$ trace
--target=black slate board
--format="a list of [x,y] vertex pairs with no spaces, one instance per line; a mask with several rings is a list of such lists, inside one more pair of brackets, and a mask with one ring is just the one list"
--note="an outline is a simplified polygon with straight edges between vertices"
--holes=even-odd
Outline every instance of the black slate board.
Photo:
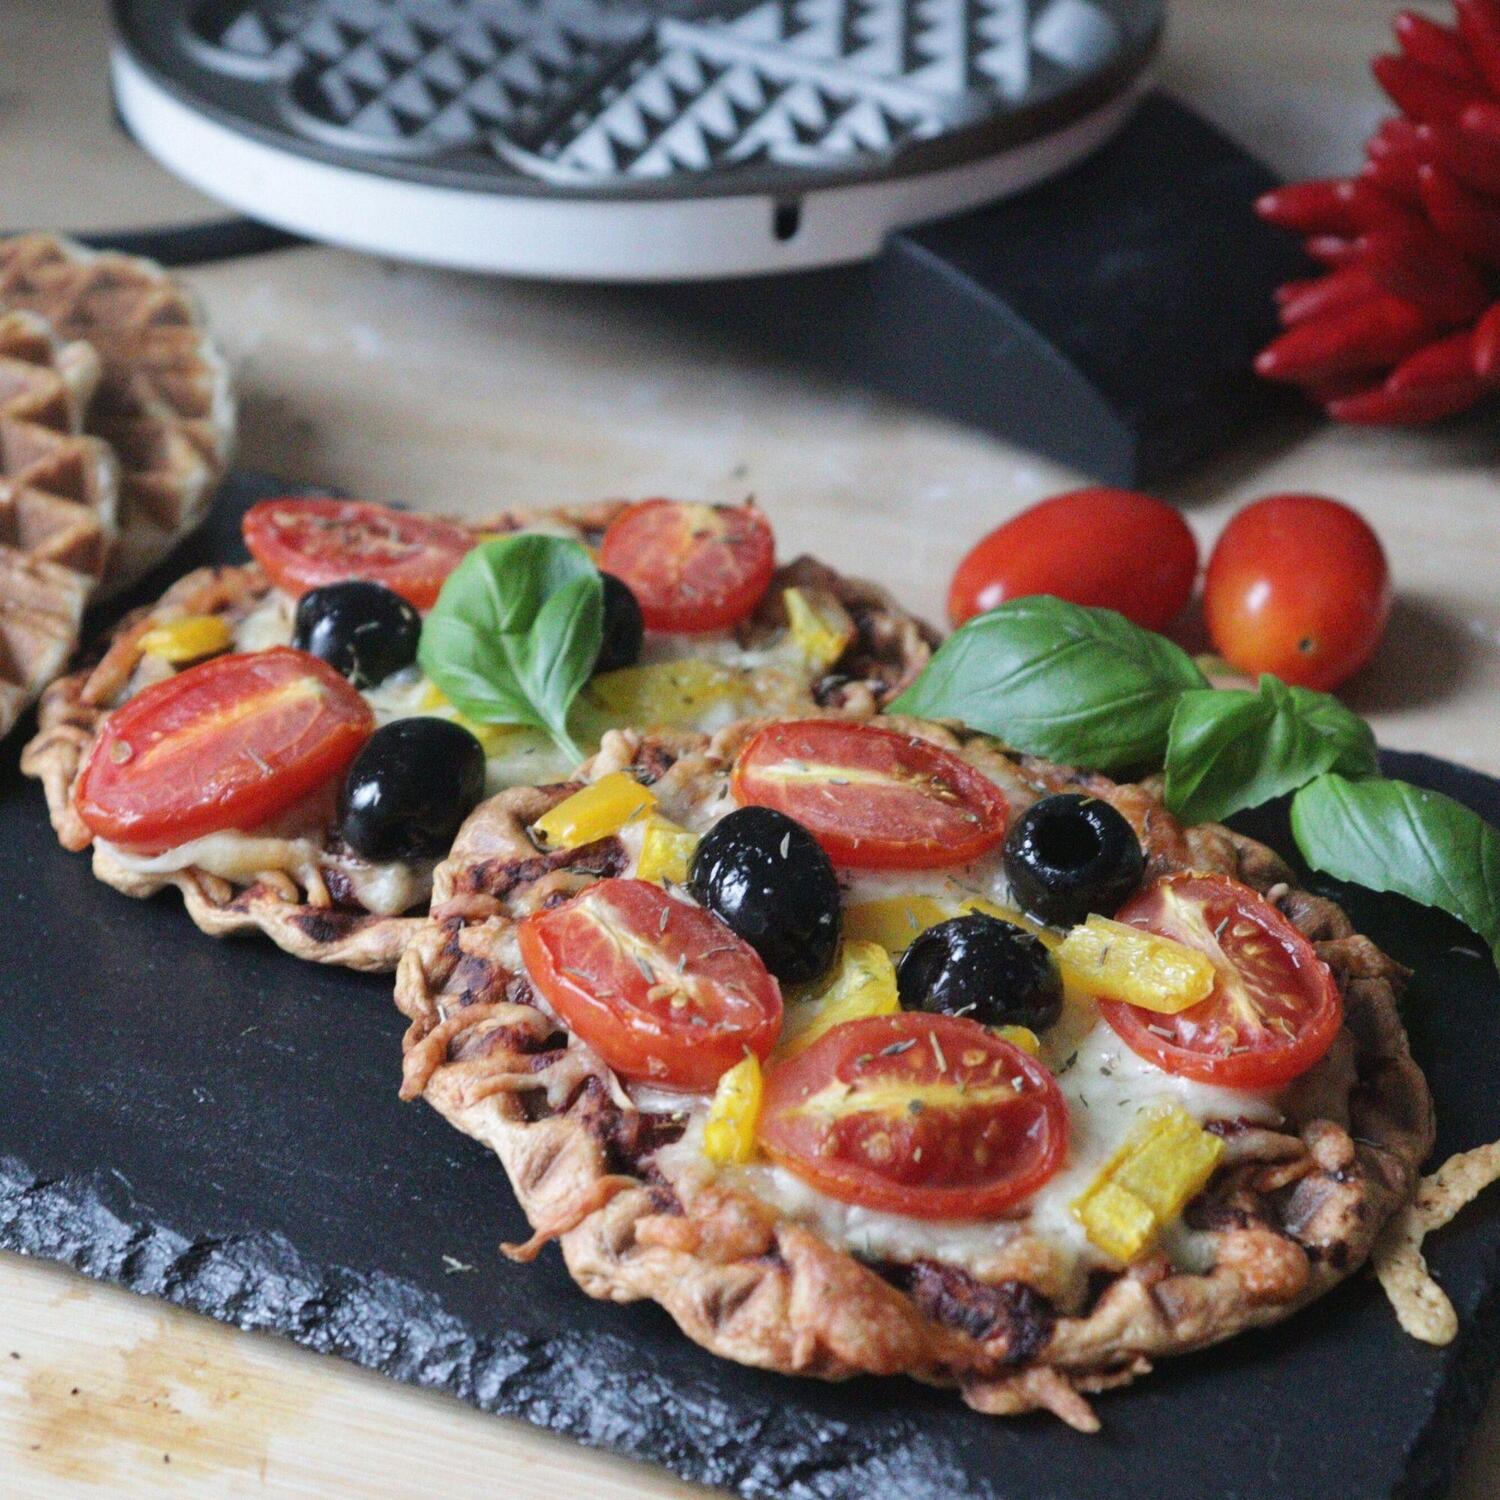
[[[527,1269],[504,1264],[495,1245],[526,1233],[497,1164],[426,1109],[396,1102],[399,1022],[385,980],[304,966],[259,940],[213,942],[193,929],[173,892],[141,904],[106,889],[50,838],[39,789],[16,776],[12,743],[0,776],[0,907],[6,942],[0,1061],[0,1246],[53,1259],[244,1327],[272,1330],[392,1375],[751,1495],[828,1500],[1138,1500],[1215,1496],[1278,1500],[1435,1496],[1445,1488],[1500,1351],[1500,1194],[1485,1198],[1433,1241],[1430,1260],[1464,1319],[1461,1339],[1436,1351],[1403,1336],[1367,1274],[1290,1324],[1163,1367],[1151,1380],[1101,1400],[1104,1434],[1084,1439],[1049,1419],[989,1420],[965,1411],[954,1397],[899,1380],[830,1386],[743,1370],[697,1351],[654,1306],[604,1306],[576,1291],[554,1251]],[[1500,1136],[1500,986],[1488,961],[1460,926],[1387,897],[1347,896],[1358,924],[1419,972],[1407,1006],[1413,1041],[1439,1101],[1441,1154]],[[1454,794],[1500,823],[1500,782],[1422,756],[1391,754],[1388,769]],[[237,509],[275,487],[237,478],[197,555],[235,556]],[[445,1255],[477,1269],[450,1275]]]

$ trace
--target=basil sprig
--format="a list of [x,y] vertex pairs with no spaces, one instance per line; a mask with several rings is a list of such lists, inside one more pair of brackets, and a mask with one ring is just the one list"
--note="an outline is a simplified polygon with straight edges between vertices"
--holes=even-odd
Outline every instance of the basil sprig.
[[942,644],[918,679],[891,704],[891,711],[925,718],[958,720],[1023,751],[1100,770],[1134,767],[1162,760],[1174,709],[1185,691],[1207,688],[1206,679],[1185,652],[1163,637],[1143,630],[1113,611],[1083,607],[1048,596],[1029,596],[1008,602],[965,623]]
[[1334,698],[1263,676],[1257,690],[1214,690],[1180,648],[1113,613],[1041,596],[1011,601],[960,626],[890,709],[928,718],[957,720],[1021,750],[1096,771],[1163,765],[1165,802],[1188,822],[1216,821],[1290,792],[1294,840],[1310,867],[1373,890],[1392,891],[1451,913],[1487,941],[1500,968],[1500,832],[1453,799],[1379,776],[1374,735],[1366,723]]
[[567,720],[573,701],[592,673],[601,646],[603,626],[603,588],[600,573],[580,543],[550,535],[526,534],[492,540],[473,549],[450,575],[424,624],[417,658],[423,670],[462,714],[475,722],[532,726],[545,732],[575,762],[585,755],[569,734]]
[[1377,891],[1391,891],[1452,914],[1485,940],[1500,968],[1500,833],[1463,805],[1439,793],[1393,779],[1352,780],[1328,772],[1298,791],[1291,804],[1291,824],[1297,844],[1308,864],[1333,876]]
[[1172,812],[1187,822],[1221,821],[1235,812],[1260,805],[1294,790],[1328,770],[1360,776],[1377,774],[1378,762],[1374,735],[1367,723],[1330,695],[1288,685],[1268,674],[1261,676],[1258,691],[1201,689],[1182,694],[1173,713],[1166,754],[1164,799]]

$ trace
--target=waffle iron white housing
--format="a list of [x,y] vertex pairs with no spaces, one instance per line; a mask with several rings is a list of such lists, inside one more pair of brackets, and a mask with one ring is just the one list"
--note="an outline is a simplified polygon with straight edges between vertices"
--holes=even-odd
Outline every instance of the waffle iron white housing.
[[666,280],[724,277],[826,266],[876,256],[890,231],[1014,193],[1060,171],[1101,144],[1131,113],[1160,33],[1162,0],[752,0],[729,4],[606,0],[115,0],[120,39],[112,65],[118,104],[133,134],[172,171],[250,216],[318,239],[410,260],[549,279]]

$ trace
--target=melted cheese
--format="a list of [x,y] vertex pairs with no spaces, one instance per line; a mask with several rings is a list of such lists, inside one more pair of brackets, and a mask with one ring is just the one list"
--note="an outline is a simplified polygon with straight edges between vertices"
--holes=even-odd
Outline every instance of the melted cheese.
[[316,836],[289,836],[275,832],[230,830],[211,834],[152,856],[133,853],[100,839],[95,842],[105,856],[126,870],[147,875],[168,875],[193,867],[237,884],[252,884],[262,873],[284,872],[305,889],[321,887],[326,872],[336,870],[346,879],[353,894],[363,908],[378,915],[398,915],[427,902],[431,888],[432,862],[372,864],[355,858],[330,856]]

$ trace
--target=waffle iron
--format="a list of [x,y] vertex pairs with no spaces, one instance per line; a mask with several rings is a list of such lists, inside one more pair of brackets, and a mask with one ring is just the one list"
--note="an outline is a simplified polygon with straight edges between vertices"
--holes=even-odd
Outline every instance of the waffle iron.
[[[1245,249],[1259,235],[1247,205],[1267,174],[1187,111],[1147,92],[1166,0],[117,0],[113,87],[124,124],[169,169],[253,219],[312,238],[396,258],[511,276],[656,284],[667,309],[732,327],[1115,480],[1161,472],[1191,458],[1256,407],[1243,370],[1261,335],[1273,272]],[[1195,249],[1189,267],[1167,233]],[[1248,275],[1253,295],[1227,307]]]

